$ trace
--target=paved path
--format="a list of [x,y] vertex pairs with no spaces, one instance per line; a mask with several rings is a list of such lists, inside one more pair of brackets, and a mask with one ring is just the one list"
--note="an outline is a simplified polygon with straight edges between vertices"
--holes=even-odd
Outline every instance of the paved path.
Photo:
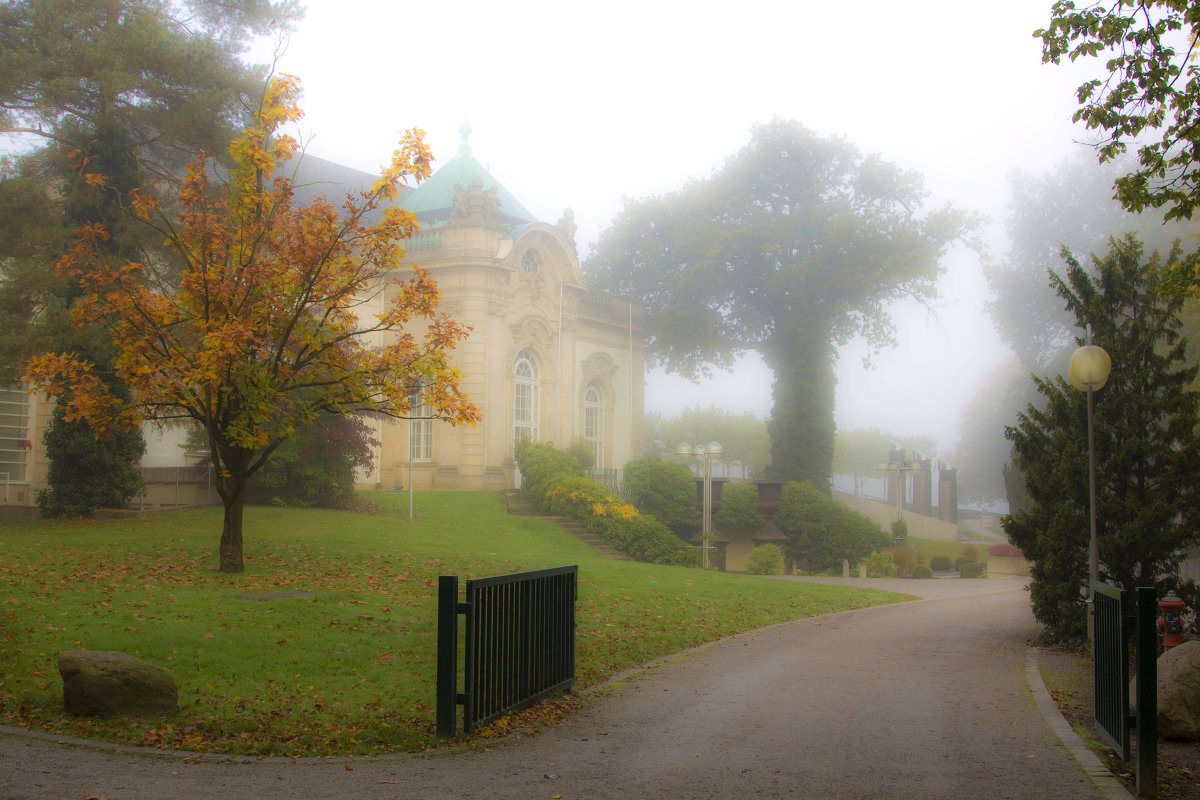
[[1092,782],[1061,743],[1037,706],[1026,676],[1026,642],[1035,629],[1021,581],[884,581],[877,585],[921,592],[929,599],[796,622],[731,639],[627,676],[568,721],[532,737],[501,743],[487,751],[338,761],[189,762],[181,758],[95,750],[19,736],[0,736],[0,798],[83,798],[92,793],[114,800],[177,798],[412,798],[496,798],[594,800],[623,798],[855,798],[989,800],[1012,798],[1082,800],[1115,796]]

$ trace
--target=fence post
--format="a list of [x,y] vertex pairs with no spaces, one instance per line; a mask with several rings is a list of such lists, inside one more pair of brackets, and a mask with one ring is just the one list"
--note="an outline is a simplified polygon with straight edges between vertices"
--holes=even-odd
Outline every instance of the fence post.
[[437,735],[445,737],[455,736],[457,728],[457,677],[458,655],[457,651],[458,635],[458,577],[454,575],[443,575],[439,577],[438,600],[437,669],[436,724]]
[[1158,640],[1156,620],[1157,600],[1155,587],[1139,587],[1135,589],[1136,603],[1136,746],[1137,753],[1136,792],[1138,798],[1158,798],[1157,741],[1157,668]]

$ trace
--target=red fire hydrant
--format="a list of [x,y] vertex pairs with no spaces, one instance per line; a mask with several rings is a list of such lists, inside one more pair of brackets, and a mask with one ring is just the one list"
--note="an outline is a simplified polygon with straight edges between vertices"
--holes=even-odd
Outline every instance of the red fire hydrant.
[[1183,628],[1182,613],[1186,606],[1184,601],[1172,590],[1157,604],[1162,614],[1159,620],[1158,627],[1163,633],[1163,646],[1165,652],[1182,643],[1182,632]]

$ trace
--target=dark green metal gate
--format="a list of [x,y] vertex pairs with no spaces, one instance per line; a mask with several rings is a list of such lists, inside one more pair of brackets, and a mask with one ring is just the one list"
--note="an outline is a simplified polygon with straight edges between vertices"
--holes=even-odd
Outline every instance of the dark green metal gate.
[[[463,705],[463,726],[466,731],[572,685],[575,675],[575,606],[577,599],[577,565],[465,581],[465,602],[458,602],[458,576],[440,576],[439,585],[437,728],[439,735],[452,736],[457,728],[457,705]],[[465,616],[463,659],[464,692],[458,693],[458,615]]]
[[[1157,798],[1157,673],[1158,639],[1156,622],[1157,600],[1154,587],[1135,588],[1135,602],[1129,603],[1128,592],[1102,583],[1092,583],[1092,590],[1095,609],[1093,634],[1095,687],[1095,728],[1103,740],[1112,747],[1121,760],[1130,760],[1131,744],[1136,744],[1136,789],[1138,798]],[[1134,640],[1136,671],[1136,716],[1129,714],[1129,649],[1131,632]],[[1136,730],[1136,742],[1131,741],[1130,730]]]

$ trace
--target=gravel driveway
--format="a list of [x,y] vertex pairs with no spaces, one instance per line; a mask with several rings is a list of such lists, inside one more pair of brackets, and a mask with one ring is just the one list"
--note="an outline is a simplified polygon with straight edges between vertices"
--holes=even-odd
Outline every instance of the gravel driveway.
[[349,760],[190,761],[180,757],[94,749],[17,735],[0,735],[0,798],[78,798],[93,794],[113,800],[180,798],[498,798],[590,800],[613,798],[855,798],[989,800],[1008,798],[1086,799],[1110,796],[1095,786],[1059,741],[1036,706],[1025,675],[1026,643],[1035,629],[1022,579],[865,581],[869,585],[922,595],[923,600],[799,621],[736,637],[626,675],[561,725],[481,751]]

